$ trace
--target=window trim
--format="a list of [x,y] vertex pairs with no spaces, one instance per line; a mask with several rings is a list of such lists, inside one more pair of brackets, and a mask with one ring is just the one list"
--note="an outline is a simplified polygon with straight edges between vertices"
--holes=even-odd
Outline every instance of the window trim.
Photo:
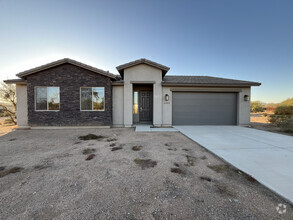
[[[48,111],[53,112],[59,112],[61,107],[60,94],[60,87],[58,86],[35,86],[34,89],[34,96],[35,94],[34,98],[35,102],[34,103],[35,111],[40,112],[44,112]],[[55,87],[59,89],[59,110],[49,110],[48,97],[48,87]],[[37,95],[37,88],[46,88],[47,90],[47,94],[46,92],[47,98],[46,96],[47,102],[47,110],[38,110],[36,109]]]
[[[106,107],[106,102],[105,97],[106,93],[105,91],[105,87],[96,86],[92,87],[85,86],[81,87],[80,88],[80,111],[86,111],[84,112],[88,111],[92,112],[91,111],[97,112],[96,111],[104,112]],[[93,107],[94,107],[93,102],[93,88],[103,88],[104,90],[104,109],[102,110],[94,110]],[[81,89],[84,88],[91,88],[92,94],[92,110],[82,110],[81,105]]]

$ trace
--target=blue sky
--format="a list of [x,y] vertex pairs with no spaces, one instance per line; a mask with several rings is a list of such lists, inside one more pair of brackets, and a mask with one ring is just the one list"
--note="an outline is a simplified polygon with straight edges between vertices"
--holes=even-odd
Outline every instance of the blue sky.
[[252,89],[252,100],[261,100],[265,102],[278,102],[293,96],[293,0],[279,0],[251,0],[242,1],[232,0],[202,0],[184,1],[160,0],[148,1],[136,0],[103,1],[69,0],[28,0],[24,1],[12,0],[0,0],[0,79],[15,78],[15,73],[65,57],[71,58],[117,74],[115,66],[143,57],[171,67],[169,75],[206,75],[262,82],[262,87],[256,87]]

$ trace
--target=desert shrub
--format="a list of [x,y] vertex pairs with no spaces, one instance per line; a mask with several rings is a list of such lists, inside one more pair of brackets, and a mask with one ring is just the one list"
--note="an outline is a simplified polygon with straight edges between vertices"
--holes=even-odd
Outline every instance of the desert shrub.
[[288,117],[284,120],[283,120],[279,123],[279,127],[285,132],[289,133],[293,133],[293,117],[291,116],[292,117]]
[[277,115],[293,115],[293,106],[278,106],[275,110],[274,114]]
[[268,121],[273,124],[275,123],[277,119],[276,115],[271,115],[268,117]]
[[269,120],[270,123],[274,124],[279,127],[280,127],[282,131],[289,133],[293,133],[293,116],[291,115],[270,115],[268,120]]
[[265,107],[263,103],[259,101],[252,101],[251,104],[251,112],[255,113],[259,112],[263,112],[265,111]]
[[100,139],[107,138],[105,136],[92,134],[90,134],[83,136],[79,136],[79,139],[82,140],[87,140]]
[[133,146],[132,149],[134,151],[140,151],[142,147],[143,146],[137,145],[135,146]]
[[268,121],[269,119],[269,122],[277,125],[278,127],[279,125],[279,124],[291,117],[290,115],[279,115],[273,114],[275,115],[270,115]]
[[267,113],[263,113],[263,116],[266,117],[269,115]]

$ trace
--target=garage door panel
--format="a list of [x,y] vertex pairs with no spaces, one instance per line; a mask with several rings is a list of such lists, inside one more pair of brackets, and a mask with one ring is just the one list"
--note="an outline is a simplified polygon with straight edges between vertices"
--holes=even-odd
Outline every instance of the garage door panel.
[[172,111],[172,119],[174,125],[235,125],[237,122],[237,93],[213,93],[191,92],[173,92]]

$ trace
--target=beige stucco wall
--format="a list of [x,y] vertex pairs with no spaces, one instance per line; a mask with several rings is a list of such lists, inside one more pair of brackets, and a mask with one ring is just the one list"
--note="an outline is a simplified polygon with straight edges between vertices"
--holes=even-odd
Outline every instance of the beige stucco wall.
[[[141,64],[125,69],[124,72],[124,86],[113,86],[113,126],[118,127],[122,126],[127,127],[131,127],[133,123],[133,84],[138,83],[144,83],[153,84],[153,122],[154,126],[172,126],[172,91],[197,91],[234,92],[238,92],[238,107],[237,120],[239,125],[246,125],[250,124],[250,101],[244,101],[244,95],[250,95],[250,88],[235,88],[213,87],[162,87],[162,71],[158,69],[145,64]],[[165,95],[169,94],[169,101],[165,101]]]
[[251,96],[251,89],[249,88],[242,88],[242,90],[239,94],[238,99],[238,121],[239,125],[249,125],[250,123],[250,101],[245,101],[244,99],[244,95],[249,95],[250,98]]
[[112,112],[113,116],[112,121],[113,119],[113,127],[123,127],[124,125],[124,87],[120,85],[119,86],[115,86],[111,87],[113,88],[112,96],[113,94],[112,100],[113,104],[113,108]]
[[[168,126],[172,125],[172,91],[210,91],[221,92],[226,91],[237,92],[238,94],[238,124],[241,125],[246,125],[250,124],[250,101],[244,101],[244,95],[249,95],[250,98],[250,88],[234,88],[212,87],[163,87],[163,97],[162,96],[163,103],[163,117],[162,126]],[[165,101],[163,98],[164,98],[165,94],[169,94],[169,101]]]
[[149,83],[153,84],[153,124],[156,126],[162,126],[162,89],[161,85],[162,79],[162,70],[158,69],[145,64],[141,64],[125,69],[124,72],[124,127],[128,127],[132,126],[133,120],[133,111],[132,107],[133,101],[133,83]]
[[25,85],[17,84],[16,87],[17,106],[17,123],[19,128],[25,128],[29,127],[28,124],[28,117],[27,98],[27,85]]

